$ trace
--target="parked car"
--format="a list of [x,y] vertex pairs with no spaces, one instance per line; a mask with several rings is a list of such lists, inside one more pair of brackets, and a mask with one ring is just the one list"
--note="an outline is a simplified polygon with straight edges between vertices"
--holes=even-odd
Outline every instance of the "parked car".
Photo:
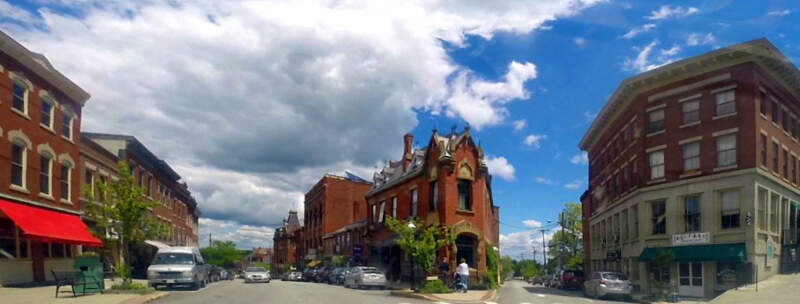
[[162,286],[167,287],[181,285],[187,285],[196,290],[206,285],[209,279],[208,275],[209,269],[205,263],[199,249],[190,247],[170,247],[168,248],[160,248],[154,257],[153,261],[147,270],[148,285],[155,288]]
[[211,266],[209,271],[209,281],[212,282],[216,282],[222,279],[222,277],[224,270],[223,268],[216,266]]
[[343,272],[344,268],[340,267],[338,267],[333,269],[328,273],[327,277],[326,282],[330,284],[336,284],[337,280],[337,277]]
[[316,278],[318,271],[319,273],[319,269],[315,268],[309,268],[305,270],[303,274],[303,280],[307,282],[311,282],[315,281],[315,276]]
[[314,279],[314,281],[318,283],[322,283],[327,282],[329,273],[333,268],[327,266],[322,268],[317,272],[317,273]]
[[558,272],[558,281],[559,285],[556,287],[563,289],[581,289],[585,280],[583,271],[579,270],[563,270]]
[[301,272],[297,271],[290,271],[286,273],[285,281],[302,281],[303,279],[303,275]]
[[350,269],[350,272],[347,276],[344,282],[345,287],[359,288],[370,287],[377,287],[385,290],[386,279],[384,273],[373,267],[358,266]]
[[530,283],[534,285],[540,284],[538,285],[543,284],[544,278],[541,276],[536,276],[532,278],[531,277]]
[[346,278],[349,274],[350,273],[352,268],[343,268],[343,270],[336,276],[335,280],[335,284],[339,285],[343,285]]
[[628,279],[627,275],[616,272],[604,272],[594,272],[583,285],[583,293],[588,297],[599,298],[607,296],[611,296],[624,298],[630,300],[633,287],[632,283]]
[[550,288],[555,287],[553,284],[555,279],[555,275],[551,274],[545,276],[543,284],[545,287]]
[[269,283],[271,279],[270,273],[262,267],[248,267],[245,271],[245,283],[256,282],[262,282]]

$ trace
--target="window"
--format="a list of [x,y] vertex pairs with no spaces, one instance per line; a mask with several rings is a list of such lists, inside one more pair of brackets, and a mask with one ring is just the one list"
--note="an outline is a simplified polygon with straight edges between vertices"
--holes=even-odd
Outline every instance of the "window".
[[779,118],[779,114],[778,112],[779,110],[777,101],[773,100],[772,100],[771,104],[772,108],[772,120],[774,123],[778,123]]
[[768,196],[767,190],[763,189],[764,188],[759,188],[758,195],[758,200],[757,220],[759,229],[764,230],[768,229],[766,223],[767,223],[766,212]]
[[393,218],[397,218],[397,197],[392,197],[391,200],[391,207],[392,209],[391,214]]
[[760,150],[761,158],[761,162],[764,167],[768,167],[767,150],[768,143],[767,140],[767,136],[763,134],[760,135],[761,141]]
[[467,180],[458,180],[459,205],[458,206],[460,210],[472,210],[471,197],[471,182]]
[[655,235],[666,234],[666,224],[665,201],[663,200],[660,201],[656,201],[651,203],[652,211],[652,234]]
[[664,130],[664,109],[660,109],[648,113],[648,117],[649,117],[647,133],[650,134],[658,132]]
[[761,93],[760,91],[760,101],[759,105],[760,113],[765,116],[767,115],[767,99],[768,97],[766,93],[762,91]]
[[638,237],[639,222],[638,211],[638,207],[639,206],[635,205],[631,208],[632,226],[630,230],[631,234],[631,238],[634,239]]
[[418,189],[414,188],[416,189],[412,189],[410,194],[411,198],[411,216],[414,217],[418,216]]
[[61,178],[60,182],[61,196],[60,196],[62,200],[70,201],[70,186],[71,178],[70,174],[71,168],[65,164],[61,164]]
[[26,187],[25,181],[26,161],[26,148],[16,143],[12,143],[12,161],[11,180],[11,184],[22,188]]
[[27,102],[28,88],[21,83],[15,81],[13,84],[13,91],[12,108],[17,110],[22,113],[27,114]]
[[784,160],[782,169],[783,171],[783,175],[784,177],[788,177],[788,153],[787,149],[783,149],[783,160]]
[[788,131],[789,114],[788,110],[784,110],[783,113],[782,126],[785,131]]
[[683,124],[688,124],[698,122],[700,118],[699,114],[699,100],[694,100],[690,101],[682,103],[683,120]]
[[47,195],[51,195],[51,173],[52,171],[51,166],[52,162],[51,160],[51,156],[47,155],[40,155],[40,193]]
[[651,172],[650,179],[652,180],[656,180],[664,177],[664,150],[652,152],[649,154],[650,174]]
[[621,239],[624,241],[628,239],[629,234],[628,221],[629,223],[628,213],[627,209],[621,212]]
[[66,113],[62,115],[62,136],[63,136],[68,139],[72,139],[72,115]]
[[439,209],[438,208],[438,189],[437,182],[435,181],[430,183],[430,191],[431,195],[430,200],[430,210],[434,211]]
[[777,111],[777,116],[775,120],[775,122],[779,128],[782,122],[783,110],[780,108],[778,108]]
[[790,159],[790,176],[792,183],[796,183],[797,179],[796,178],[796,156],[792,155]]
[[152,189],[151,184],[152,186],[152,176],[147,176],[146,183],[146,190],[148,197],[152,197],[153,196]]
[[773,141],[773,170],[774,172],[778,172],[779,158],[779,150],[778,143]]
[[18,249],[17,242],[17,229],[13,221],[7,218],[0,218],[0,260],[5,259],[10,259],[17,258]]
[[731,191],[725,191],[721,193],[722,208],[721,215],[721,224],[723,229],[731,229],[740,227],[740,212],[739,193],[736,189]]
[[780,203],[780,198],[778,194],[772,194],[770,202],[769,215],[770,227],[770,231],[775,232],[777,232],[778,224],[778,206]]
[[685,228],[685,232],[693,232],[700,231],[701,227],[700,204],[700,195],[694,195],[692,196],[688,196],[684,198],[684,212]]
[[42,105],[42,112],[41,125],[42,125],[52,130],[53,126],[52,116],[53,112],[53,104],[52,102],[47,100],[43,100]]
[[385,222],[384,221],[385,209],[385,201],[381,201],[380,203],[379,220],[377,220],[381,223]]
[[684,172],[691,172],[699,169],[700,165],[700,142],[694,142],[692,143],[688,143],[683,146],[683,154]]
[[377,205],[375,204],[373,204],[371,210],[372,208],[372,219],[373,223],[376,223],[377,221]]
[[718,116],[735,113],[736,112],[735,103],[735,94],[733,90],[722,92],[716,94],[716,102],[715,115]]
[[736,165],[736,134],[728,134],[730,135],[721,136],[717,138],[717,166],[722,167]]
[[788,126],[786,126],[790,129],[788,131],[790,132],[792,137],[797,138],[796,128],[795,130],[794,126],[796,125],[794,117],[790,117],[789,120]]
[[86,169],[85,174],[85,185],[88,187],[89,191],[92,195],[92,199],[97,200],[97,198],[95,190],[94,179],[93,172]]

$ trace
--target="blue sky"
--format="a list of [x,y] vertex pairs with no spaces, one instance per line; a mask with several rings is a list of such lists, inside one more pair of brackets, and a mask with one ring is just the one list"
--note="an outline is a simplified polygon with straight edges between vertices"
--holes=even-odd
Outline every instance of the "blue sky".
[[34,51],[45,54],[60,71],[93,94],[83,113],[83,130],[133,134],[174,167],[186,179],[205,214],[200,223],[203,243],[211,230],[220,238],[234,240],[243,248],[270,245],[272,229],[291,210],[301,210],[303,193],[323,174],[352,171],[368,179],[383,160],[400,158],[403,133],[412,132],[418,142],[425,144],[434,125],[444,131],[469,124],[488,155],[496,202],[501,208],[501,251],[517,257],[541,246],[541,236],[532,229],[545,221],[555,219],[565,202],[576,201],[586,186],[587,168],[577,144],[593,118],[623,79],[658,66],[740,42],[766,37],[796,63],[800,60],[800,15],[800,5],[791,1],[609,1],[597,0],[461,2],[409,1],[402,5],[372,1],[238,2],[146,0],[134,2],[89,0],[60,3],[48,0],[0,1],[0,28]]

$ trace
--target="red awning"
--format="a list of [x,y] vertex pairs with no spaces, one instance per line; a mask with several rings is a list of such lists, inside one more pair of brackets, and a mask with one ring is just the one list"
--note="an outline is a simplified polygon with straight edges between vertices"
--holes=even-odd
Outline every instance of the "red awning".
[[82,221],[79,216],[56,211],[49,210],[23,204],[0,200],[0,210],[12,220],[24,233],[27,239],[48,242],[53,242],[100,247],[104,246],[102,241],[92,235],[88,228]]

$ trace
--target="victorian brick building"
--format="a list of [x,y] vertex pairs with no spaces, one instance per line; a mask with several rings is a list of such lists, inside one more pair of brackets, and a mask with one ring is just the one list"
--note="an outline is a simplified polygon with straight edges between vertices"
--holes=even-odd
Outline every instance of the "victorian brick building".
[[425,148],[412,149],[413,136],[407,133],[404,138],[404,148],[401,161],[391,161],[379,172],[374,174],[374,186],[366,193],[367,215],[367,238],[369,263],[386,269],[390,280],[407,279],[411,273],[409,257],[403,253],[395,243],[395,235],[385,225],[386,216],[391,216],[399,219],[418,218],[426,225],[439,224],[451,227],[456,235],[456,241],[454,245],[442,249],[438,256],[447,258],[453,269],[460,258],[466,259],[473,273],[472,278],[481,279],[486,271],[486,250],[496,250],[499,242],[499,208],[493,204],[491,188],[491,177],[486,166],[482,149],[475,144],[467,126],[461,134],[454,129],[448,134],[440,134],[434,130]]
[[[678,293],[683,296],[710,297],[750,280],[755,270],[759,281],[797,264],[797,204],[800,200],[800,168],[798,162],[800,130],[800,71],[767,39],[758,39],[665,65],[625,80],[607,103],[581,141],[579,147],[589,155],[589,188],[582,197],[585,258],[584,265],[589,270],[613,270],[627,272],[635,285],[647,290],[650,281],[657,280],[678,286]],[[674,263],[663,268],[652,261],[661,254],[672,257]]]
[[273,253],[271,263],[273,271],[277,272],[283,267],[294,266],[298,263],[296,252],[297,254],[297,232],[301,226],[296,211],[290,211],[287,219],[283,220],[281,227],[276,228],[273,238]]
[[79,174],[81,109],[89,97],[87,93],[55,69],[43,55],[32,52],[0,31],[0,285],[36,281],[52,280],[50,269],[71,269],[73,261],[72,256],[79,254],[85,246],[102,246],[102,242],[93,236],[80,218],[81,211]]

